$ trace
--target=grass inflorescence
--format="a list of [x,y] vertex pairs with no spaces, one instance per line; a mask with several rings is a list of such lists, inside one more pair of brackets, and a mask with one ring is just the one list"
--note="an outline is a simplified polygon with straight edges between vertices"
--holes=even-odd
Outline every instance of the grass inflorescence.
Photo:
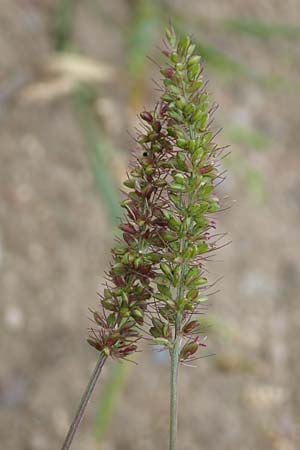
[[[108,357],[119,360],[127,359],[139,349],[139,340],[144,339],[169,352],[171,361],[170,392],[170,450],[175,450],[177,430],[177,380],[179,363],[187,364],[202,356],[196,353],[206,345],[200,317],[205,312],[207,297],[214,285],[208,278],[206,264],[223,244],[223,234],[216,231],[215,214],[222,210],[216,189],[225,176],[220,164],[220,160],[226,147],[220,147],[214,141],[216,133],[212,131],[212,117],[217,105],[211,102],[203,75],[201,57],[195,53],[196,47],[187,36],[179,39],[172,28],[166,30],[166,47],[163,51],[166,61],[161,69],[162,81],[160,86],[161,94],[153,109],[140,113],[141,127],[136,139],[137,148],[128,177],[124,184],[126,188],[121,206],[124,210],[124,217],[119,227],[123,235],[117,238],[112,251],[112,263],[106,277],[105,287],[100,299],[100,308],[92,313],[94,324],[90,329],[88,343],[100,352],[99,368]],[[84,409],[100,371],[96,369],[82,402]],[[67,449],[73,437],[74,432],[63,448]],[[74,419],[73,431],[78,426],[79,420]],[[82,417],[81,406],[76,417]]]

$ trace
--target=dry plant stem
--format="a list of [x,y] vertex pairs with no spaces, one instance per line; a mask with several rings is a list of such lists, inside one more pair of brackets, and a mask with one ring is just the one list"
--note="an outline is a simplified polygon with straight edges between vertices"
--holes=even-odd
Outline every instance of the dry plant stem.
[[89,401],[96,385],[101,372],[107,357],[104,353],[100,353],[99,360],[98,358],[97,364],[92,374],[86,389],[83,395],[81,400],[77,411],[73,421],[70,427],[62,447],[61,450],[68,450],[71,445],[75,435],[78,429],[84,414]]

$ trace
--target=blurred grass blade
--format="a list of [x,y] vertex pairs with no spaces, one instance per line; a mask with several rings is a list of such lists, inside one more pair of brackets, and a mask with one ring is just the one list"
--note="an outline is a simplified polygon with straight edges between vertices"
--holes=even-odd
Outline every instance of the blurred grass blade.
[[[95,182],[104,204],[112,224],[116,225],[118,217],[121,215],[121,209],[119,205],[119,196],[107,163],[108,142],[100,134],[93,112],[93,101],[95,98],[92,94],[92,90],[87,88],[85,90],[78,88],[75,95],[76,106],[80,114],[80,119],[83,132],[86,141],[91,167],[95,178]],[[107,383],[104,385],[102,398],[96,421],[95,435],[97,440],[100,441],[104,435],[108,426],[113,413],[113,409],[124,383],[127,368],[125,364],[119,364],[111,369],[111,373]],[[74,8],[73,0],[60,0],[56,12],[54,30],[55,49],[58,51],[64,51],[72,46],[73,6]],[[74,60],[68,61],[64,60],[63,68],[66,70],[86,75],[87,67],[78,66],[78,61],[75,61],[75,70],[74,67]],[[88,65],[88,73],[94,75],[96,70],[95,66]]]
[[133,8],[132,15],[128,28],[126,29],[127,55],[126,54],[128,75],[132,85],[130,102],[134,109],[138,109],[141,107],[144,90],[143,84],[145,79],[145,73],[147,65],[147,57],[155,39],[159,29],[159,25],[161,21],[161,9],[157,0],[141,0],[136,2]]
[[232,127],[228,127],[224,133],[225,136],[230,142],[235,143],[241,146],[246,146],[258,150],[263,150],[268,148],[272,143],[270,136],[260,130],[256,129],[249,129],[237,126]]
[[136,2],[136,5],[133,9],[132,16],[128,29],[128,34],[127,38],[128,46],[127,58],[128,64],[129,74],[135,78],[143,75],[143,71],[148,52],[152,47],[158,28],[161,19],[160,16],[160,10],[158,6],[158,2],[155,0],[143,0]]
[[54,25],[53,29],[55,50],[62,51],[68,49],[70,45],[73,25],[74,0],[59,0],[56,10],[54,20]]
[[234,18],[223,21],[223,23],[226,29],[232,31],[250,35],[260,38],[272,38],[276,37],[281,38],[300,38],[300,26],[278,23],[279,24],[269,23],[253,19]]
[[[249,79],[267,89],[272,90],[281,89],[291,93],[299,92],[300,84],[296,81],[292,81],[280,75],[260,73],[253,69],[247,64],[245,64],[227,55],[221,50],[213,46],[206,42],[206,39],[201,36],[197,35],[197,30],[196,25],[193,25],[193,30],[195,31],[195,35],[194,39],[197,45],[197,50],[203,57],[206,63],[216,70],[218,75],[233,77],[244,77]],[[178,18],[175,27],[180,34],[185,34],[187,25]]]
[[234,77],[244,77],[249,79],[267,89],[272,90],[281,89],[289,93],[299,92],[300,88],[300,83],[278,75],[259,73],[248,66],[241,63],[224,54],[223,52],[216,48],[211,46],[207,46],[202,40],[201,44],[198,40],[197,47],[198,51],[203,57],[206,63],[216,70],[219,75]]
[[76,95],[76,103],[79,111],[83,133],[86,141],[91,165],[94,175],[97,189],[100,193],[110,219],[111,223],[116,224],[118,218],[121,214],[119,203],[119,197],[117,189],[107,163],[107,143],[103,136],[99,136],[99,128],[96,123],[93,113],[91,102],[90,92],[79,89]]
[[261,171],[254,167],[249,165],[245,165],[244,180],[252,197],[257,203],[261,205],[265,203],[267,196],[265,181],[264,177]]
[[231,168],[232,173],[235,173],[236,177],[238,178],[240,183],[245,186],[248,194],[257,205],[262,206],[266,201],[268,197],[266,182],[265,178],[263,176],[263,172],[255,166],[249,163],[247,156],[237,149],[226,162],[226,166]]
[[120,31],[120,30],[124,29],[124,25],[122,21],[118,18],[113,15],[113,13],[110,13],[106,11],[104,6],[98,1],[100,0],[88,0],[88,3],[91,8],[94,15],[97,16],[105,22],[105,24],[110,25],[116,28],[116,32]]
[[[80,112],[82,128],[86,141],[90,160],[95,179],[96,185],[107,210],[110,220],[113,225],[117,224],[117,220],[121,215],[121,209],[119,205],[119,198],[112,175],[108,166],[106,154],[111,146],[104,138],[99,135],[99,128],[96,123],[93,113],[93,102],[94,98],[92,90],[86,89],[82,89],[77,91],[76,100],[77,106]],[[109,377],[103,387],[102,394],[99,401],[99,408],[96,416],[95,425],[95,437],[97,442],[102,441],[110,422],[118,398],[123,388],[126,377],[127,368],[127,364],[116,364],[111,368]]]
[[110,375],[107,381],[104,385],[102,391],[99,408],[96,416],[95,425],[95,429],[94,433],[97,442],[101,442],[103,439],[112,417],[116,403],[124,386],[128,369],[128,364],[124,363],[118,363],[120,364],[115,364],[111,371]]
[[236,61],[225,54],[216,48],[211,46],[206,45],[198,42],[197,46],[198,50],[208,64],[212,66],[220,72],[225,73],[231,75],[249,75],[253,76],[252,70],[246,66]]

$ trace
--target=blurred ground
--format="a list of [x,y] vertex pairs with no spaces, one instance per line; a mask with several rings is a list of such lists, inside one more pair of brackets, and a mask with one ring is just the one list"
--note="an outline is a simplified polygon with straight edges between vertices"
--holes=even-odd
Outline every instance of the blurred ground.
[[[109,250],[113,239],[112,228],[103,202],[96,191],[72,90],[74,80],[65,80],[55,89],[36,88],[52,79],[44,66],[54,52],[54,19],[57,3],[49,0],[2,0],[0,6],[0,158],[0,270],[1,290],[0,447],[4,450],[51,450],[59,447],[97,355],[85,343],[88,309],[96,304],[96,290],[109,263]],[[201,360],[196,368],[181,368],[179,450],[298,450],[300,440],[299,345],[300,311],[298,303],[300,284],[299,246],[300,194],[299,166],[299,89],[292,87],[299,79],[299,39],[263,38],[228,32],[225,40],[217,33],[207,31],[209,41],[261,74],[280,75],[288,80],[283,86],[273,88],[245,77],[218,75],[218,71],[208,65],[207,72],[214,98],[220,105],[216,120],[225,128],[220,142],[231,142],[225,131],[237,126],[263,130],[273,141],[265,152],[233,145],[228,179],[221,192],[236,200],[231,210],[220,216],[220,228],[230,232],[233,244],[222,251],[223,264],[216,263],[211,267],[212,275],[225,275],[213,300],[214,325],[210,338],[210,349],[218,356]],[[121,32],[122,26],[130,26],[134,1],[74,2],[72,38],[81,54],[114,69],[116,74],[97,81],[97,107],[99,123],[120,153],[106,156],[112,162],[114,177],[122,178],[132,141],[125,130],[132,132],[138,107],[151,104],[156,93],[150,79],[154,69],[149,66],[139,97],[125,68],[128,43]],[[128,372],[126,385],[101,448],[105,450],[153,449],[162,450],[167,447],[168,412],[168,364],[148,352],[139,357],[139,365]],[[243,17],[298,25],[300,20],[299,1],[233,1],[178,1],[168,2],[177,13],[195,22],[198,14],[204,21],[218,18]],[[95,396],[73,450],[100,448],[93,438],[93,423],[97,400]],[[247,182],[253,187],[253,180],[241,176],[246,163],[261,174],[264,186],[253,196]],[[113,17],[120,27],[113,27],[104,13]],[[106,366],[103,380],[108,378],[110,368]],[[104,7],[96,13],[95,5]]]

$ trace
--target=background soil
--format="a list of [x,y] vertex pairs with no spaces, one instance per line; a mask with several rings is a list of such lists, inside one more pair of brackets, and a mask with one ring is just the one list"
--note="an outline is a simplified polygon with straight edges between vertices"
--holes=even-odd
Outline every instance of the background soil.
[[[89,308],[97,305],[96,291],[108,266],[113,233],[103,200],[96,190],[78,114],[72,94],[35,96],[37,83],[50,81],[44,66],[54,51],[54,17],[58,3],[48,0],[2,0],[0,6],[0,158],[0,273],[1,287],[0,448],[4,450],[45,450],[59,448],[80,396],[96,359],[96,353],[85,344]],[[299,41],[287,38],[261,39],[246,35],[226,34],[226,39],[211,31],[206,35],[212,42],[259,73],[280,75],[288,80],[285,86],[273,89],[243,77],[222,77],[208,64],[207,71],[214,98],[220,105],[216,119],[225,129],[219,142],[228,142],[226,128],[238,125],[261,129],[271,137],[271,144],[267,151],[258,151],[233,145],[228,179],[219,192],[235,200],[233,207],[219,218],[220,229],[229,231],[233,243],[218,255],[224,262],[211,265],[212,276],[225,275],[213,300],[212,314],[215,324],[209,337],[210,349],[217,356],[200,360],[197,368],[182,367],[180,381],[180,405],[179,450],[298,450],[300,440],[299,345],[300,309],[299,222],[300,216],[299,89],[292,87],[299,79]],[[114,67],[117,73],[113,80],[97,84],[99,126],[121,151],[116,155],[107,154],[115,178],[122,179],[133,142],[126,132],[133,133],[138,106],[151,105],[156,94],[150,78],[155,69],[148,65],[142,98],[137,106],[131,79],[125,71],[127,45],[121,25],[130,26],[133,2],[118,0],[107,3],[100,0],[96,3],[121,24],[119,31],[85,2],[75,2],[72,38],[82,55]],[[146,349],[138,358],[138,365],[127,372],[126,384],[100,449],[105,450],[150,449],[164,450],[167,446],[168,414],[168,361]],[[193,20],[198,15],[207,20],[240,16],[298,25],[300,20],[300,2],[234,0],[226,2],[178,1],[171,5],[177,13]],[[73,449],[99,449],[94,437],[93,419],[101,397],[100,384]],[[241,176],[246,163],[263,174],[263,200],[252,195],[246,180]],[[111,366],[104,369],[103,381],[110,376]]]

